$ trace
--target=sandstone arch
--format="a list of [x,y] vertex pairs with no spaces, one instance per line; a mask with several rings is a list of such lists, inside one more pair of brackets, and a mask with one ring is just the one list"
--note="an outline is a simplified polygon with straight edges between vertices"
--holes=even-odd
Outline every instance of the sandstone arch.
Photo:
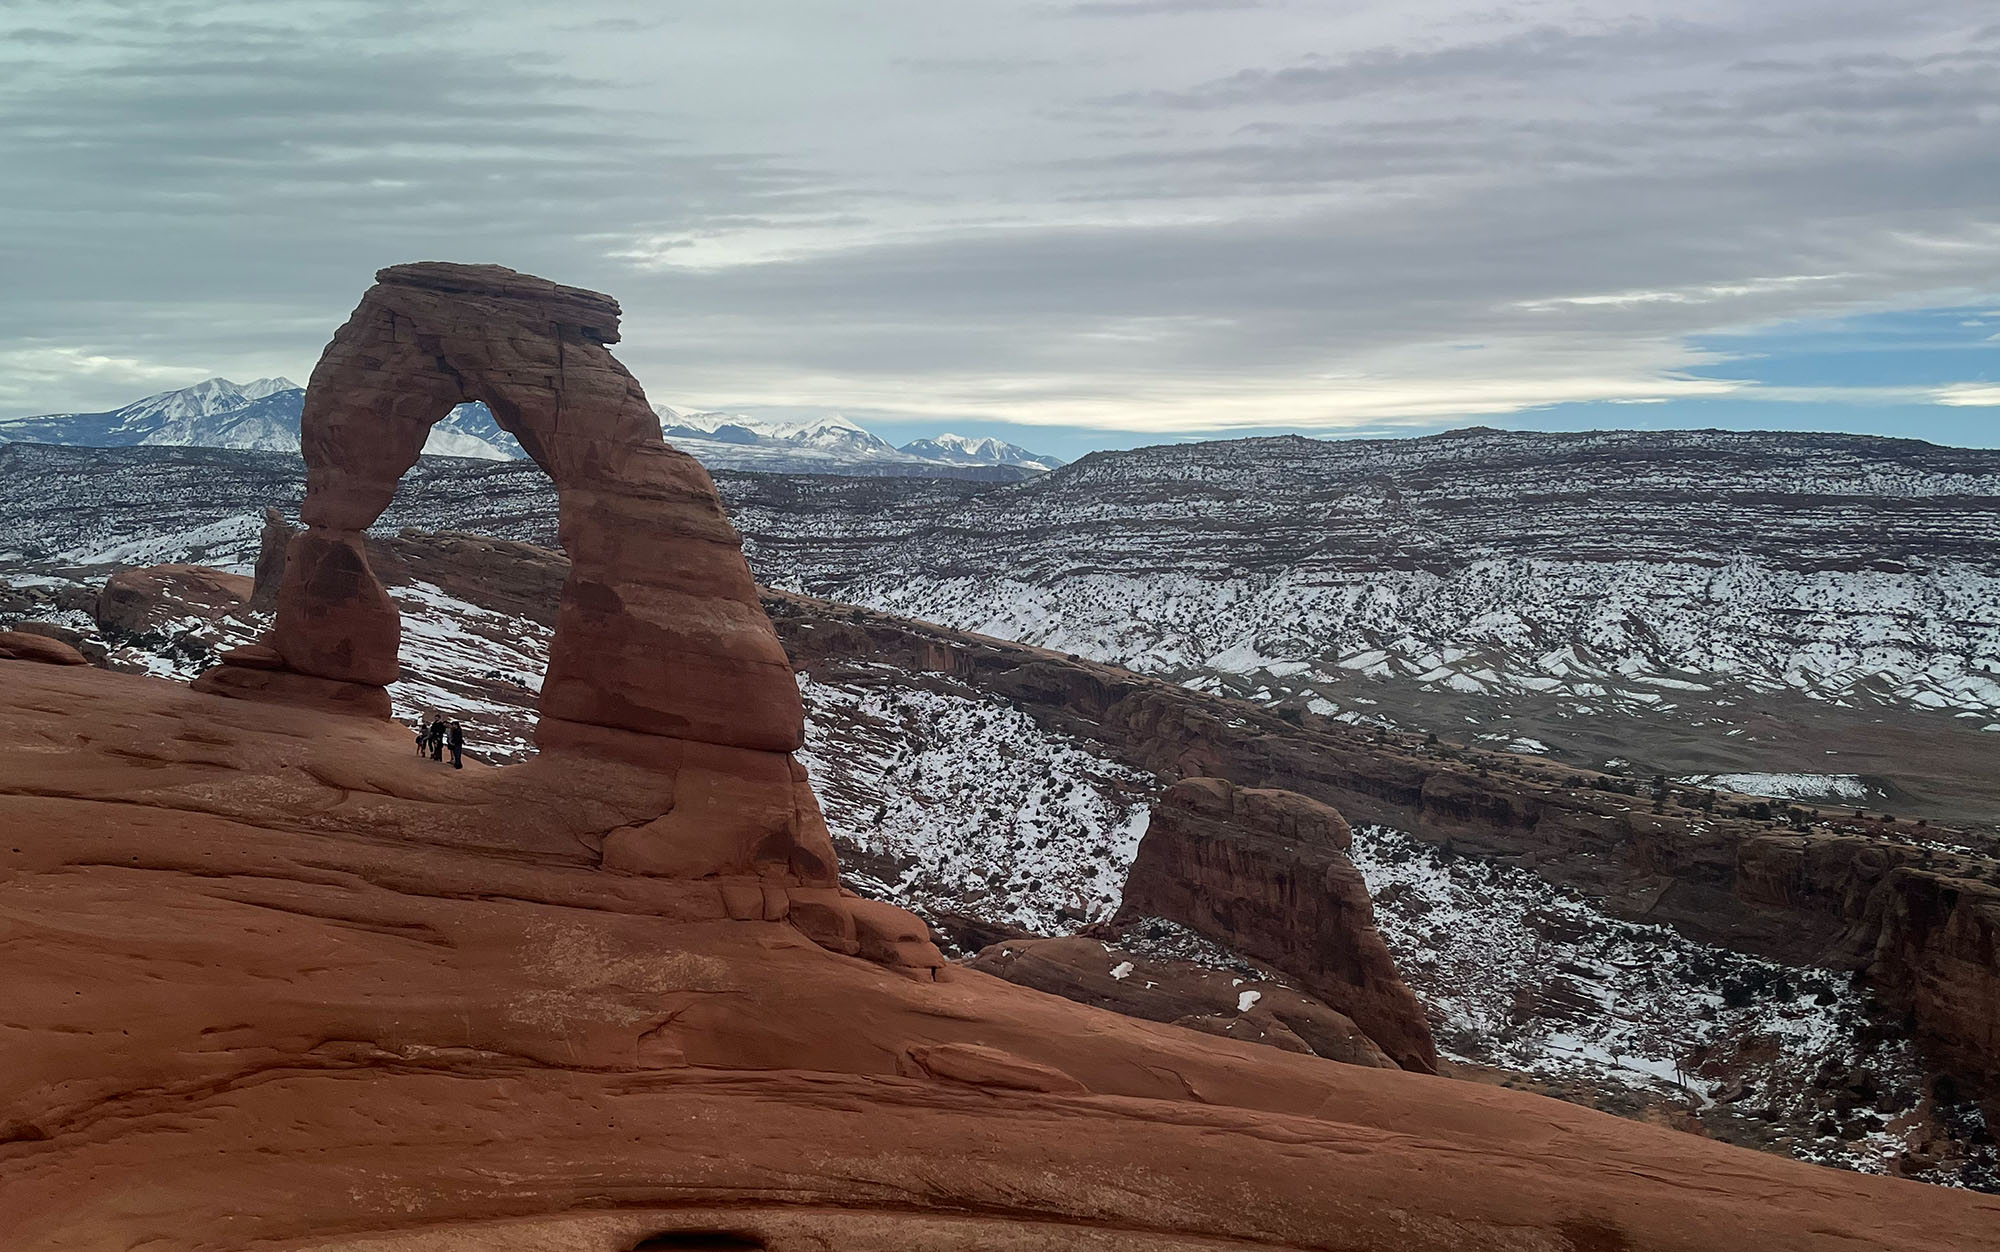
[[[493,266],[422,263],[385,268],[323,353],[308,387],[301,429],[309,478],[300,531],[287,546],[274,626],[263,644],[234,651],[193,685],[213,694],[389,718],[388,684],[399,675],[400,613],[367,563],[362,534],[389,505],[401,476],[416,463],[432,425],[460,402],[482,400],[558,486],[560,538],[571,559],[540,703],[541,762],[523,768],[533,776],[573,769],[549,757],[582,751],[644,776],[599,777],[594,785],[652,796],[649,818],[588,834],[604,868],[685,879],[752,874],[781,892],[768,898],[755,886],[722,893],[730,917],[786,916],[800,887],[798,920],[825,944],[912,964],[938,959],[912,918],[855,911],[837,891],[837,860],[804,771],[790,755],[803,741],[803,711],[794,676],[708,473],[692,458],[666,445],[640,386],[606,348],[618,339],[619,306],[610,297]],[[468,803],[491,803],[503,784],[469,776],[450,782]]]
[[386,715],[387,701],[371,692],[396,679],[401,618],[363,556],[361,533],[385,511],[403,474],[416,462],[432,425],[459,403],[481,400],[555,482],[560,496],[559,535],[572,561],[542,694],[539,740],[545,748],[592,739],[593,727],[734,747],[789,753],[802,743],[802,709],[791,667],[758,601],[755,584],[709,476],[694,459],[667,445],[640,386],[607,349],[619,339],[619,307],[613,298],[493,266],[421,263],[384,268],[311,374],[301,428],[309,483],[301,517],[308,528],[291,542],[270,646],[289,673],[364,689],[327,693],[350,706]]

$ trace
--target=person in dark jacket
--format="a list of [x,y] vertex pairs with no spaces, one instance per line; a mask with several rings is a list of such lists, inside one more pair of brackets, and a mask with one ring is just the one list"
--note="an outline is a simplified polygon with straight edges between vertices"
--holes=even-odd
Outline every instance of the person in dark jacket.
[[448,735],[448,744],[451,756],[451,764],[454,769],[462,768],[462,755],[464,740],[463,727],[455,722],[450,725]]
[[430,745],[430,724],[428,719],[420,719],[415,734],[416,749],[420,759],[428,754]]
[[441,760],[448,727],[440,716],[432,724],[430,728],[430,739],[431,759],[436,762]]

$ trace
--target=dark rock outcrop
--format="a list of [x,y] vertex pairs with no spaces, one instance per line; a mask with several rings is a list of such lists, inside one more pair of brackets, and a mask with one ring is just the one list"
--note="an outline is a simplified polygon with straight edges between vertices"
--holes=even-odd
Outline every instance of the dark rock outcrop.
[[95,607],[94,617],[100,627],[108,631],[136,634],[154,631],[178,619],[206,619],[240,611],[250,605],[254,582],[247,577],[200,565],[172,564],[119,570],[108,578]]
[[87,658],[71,645],[45,635],[15,630],[0,631],[0,659],[34,662],[65,666],[89,664]]
[[275,610],[283,581],[289,544],[298,532],[298,528],[290,525],[276,507],[267,507],[260,537],[260,549],[254,568],[251,607],[266,611]]
[[1434,1073],[1439,1057],[1421,1006],[1402,978],[1374,923],[1366,884],[1346,854],[1352,835],[1340,814],[1324,804],[1290,792],[1238,787],[1224,779],[1200,777],[1175,783],[1157,802],[1125,884],[1122,917],[1158,916],[1176,921],[1285,972],[1327,1005],[1348,1017],[1387,1055],[1405,1068]]

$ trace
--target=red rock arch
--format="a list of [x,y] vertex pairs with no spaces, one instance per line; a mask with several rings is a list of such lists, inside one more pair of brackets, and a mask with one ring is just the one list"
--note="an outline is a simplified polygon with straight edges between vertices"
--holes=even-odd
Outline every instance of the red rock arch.
[[756,587],[710,477],[695,460],[667,445],[640,386],[606,348],[618,340],[619,306],[607,296],[491,266],[420,263],[385,268],[324,352],[310,379],[301,429],[309,483],[301,517],[308,528],[292,542],[270,642],[289,672],[378,689],[396,678],[401,618],[367,564],[360,536],[389,505],[401,476],[416,463],[432,425],[459,403],[481,400],[558,486],[561,541],[572,561],[541,699],[543,746],[571,743],[598,727],[734,747],[789,753],[801,743],[802,711],[793,672],[758,599]]

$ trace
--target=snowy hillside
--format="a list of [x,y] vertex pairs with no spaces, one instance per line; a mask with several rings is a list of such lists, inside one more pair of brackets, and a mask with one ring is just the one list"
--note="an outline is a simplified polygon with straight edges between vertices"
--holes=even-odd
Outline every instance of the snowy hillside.
[[1837,705],[1884,702],[1956,714],[2000,732],[2000,454],[1862,437],[1694,432],[1534,435],[1483,432],[1416,440],[1335,442],[1259,439],[1102,453],[1021,485],[955,496],[828,490],[809,500],[751,496],[735,503],[762,575],[774,584],[1230,690],[1367,717],[1368,680],[1498,702],[1529,696],[1561,702],[1573,717],[1704,702],[1718,688],[1792,694]]

